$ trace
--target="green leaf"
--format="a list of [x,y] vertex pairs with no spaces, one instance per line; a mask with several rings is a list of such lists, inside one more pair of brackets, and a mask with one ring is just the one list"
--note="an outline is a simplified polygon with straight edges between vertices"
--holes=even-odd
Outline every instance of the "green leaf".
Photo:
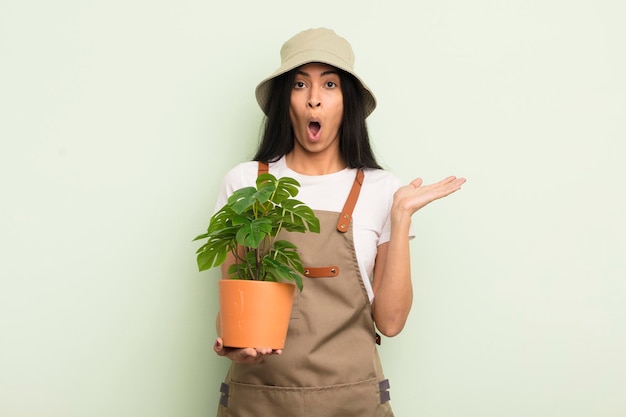
[[227,254],[231,249],[230,242],[229,240],[214,239],[210,239],[207,243],[199,248],[196,253],[197,255],[197,263],[199,271],[203,271],[222,264],[226,260]]
[[273,175],[269,173],[263,173],[258,176],[256,180],[256,185],[257,189],[262,189],[265,185],[270,184],[275,188],[276,183],[278,182],[277,178]]
[[228,240],[232,241],[233,246],[235,240],[237,231],[239,230],[241,226],[233,224],[232,219],[229,219],[229,221],[218,225],[212,224],[209,228],[209,232],[205,235],[209,242],[211,241]]
[[241,279],[254,280],[261,279],[259,276],[261,271],[257,271],[256,251],[251,250],[246,253],[242,262],[238,262],[230,266],[228,270],[229,278],[232,279]]
[[204,234],[199,235],[192,240],[193,241],[201,240],[207,238],[208,238],[209,234],[208,232],[206,233],[202,233]]
[[262,241],[267,237],[272,230],[272,224],[270,219],[263,217],[247,222],[243,223],[237,232],[236,239],[238,244],[252,248],[257,248]]
[[[312,232],[319,233],[320,227],[319,219],[315,215],[314,211],[299,200],[289,199],[282,202],[281,207],[284,213],[284,227],[288,230],[292,226],[296,229],[300,228],[303,223],[307,225],[308,230]],[[293,231],[299,231],[298,229]]]
[[297,248],[293,243],[285,240],[278,240],[274,242],[273,249],[263,258],[263,262],[266,266],[267,274],[271,276],[278,281],[283,280],[294,281],[302,291],[302,277],[304,270]]
[[255,195],[257,191],[254,187],[245,187],[236,191],[229,197],[227,205],[231,208],[234,213],[240,214],[252,208],[257,200]]
[[237,214],[233,215],[230,221],[234,227],[240,228],[242,226],[248,225],[255,220],[255,216],[249,216],[244,213],[245,214]]
[[232,225],[232,217],[236,214],[230,206],[226,205],[211,217],[208,229],[207,228],[208,233],[209,233],[226,228]]
[[297,272],[288,266],[284,265],[268,256],[265,256],[262,261],[267,273],[265,280],[269,281],[280,282],[290,281],[295,283],[299,290],[302,291],[303,287],[302,276]]
[[285,200],[289,198],[297,195],[299,191],[300,183],[296,180],[292,178],[288,177],[283,177],[278,180],[274,197],[272,199],[273,203],[279,205]]
[[287,265],[291,268],[298,272],[302,274],[304,273],[303,265],[296,246],[292,243],[286,240],[275,240],[272,251],[270,251],[270,256],[274,259],[282,264]]
[[256,184],[257,188],[256,197],[257,201],[262,204],[270,200],[276,189],[277,181],[275,177],[269,173],[265,173],[260,175],[257,179]]

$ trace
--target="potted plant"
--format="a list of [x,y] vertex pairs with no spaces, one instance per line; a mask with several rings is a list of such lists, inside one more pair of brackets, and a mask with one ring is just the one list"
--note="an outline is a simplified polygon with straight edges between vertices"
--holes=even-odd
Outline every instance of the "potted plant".
[[[312,209],[294,198],[298,193],[300,184],[294,178],[284,177],[278,179],[270,173],[263,173],[256,179],[256,187],[244,187],[234,192],[223,207],[211,217],[207,231],[193,240],[207,240],[196,252],[199,271],[203,271],[222,264],[230,252],[234,257],[235,263],[228,268],[228,279],[219,281],[220,318],[221,336],[226,346],[237,347],[269,347],[280,350],[284,345],[295,288],[303,289],[302,277],[304,270],[296,245],[278,236],[281,231],[304,233],[308,231],[319,233],[320,224]],[[275,326],[278,335],[274,336],[270,334]],[[274,312],[283,318],[273,317]]]

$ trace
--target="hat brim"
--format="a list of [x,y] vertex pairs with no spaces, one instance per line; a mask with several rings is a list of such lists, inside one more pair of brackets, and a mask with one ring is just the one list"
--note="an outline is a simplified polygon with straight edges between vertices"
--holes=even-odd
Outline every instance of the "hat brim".
[[258,104],[267,116],[268,111],[271,83],[273,79],[281,75],[305,64],[316,62],[330,65],[340,69],[352,75],[359,83],[363,98],[363,107],[366,118],[374,111],[376,104],[376,100],[374,94],[360,77],[356,75],[350,66],[342,61],[339,57],[327,51],[326,50],[307,50],[293,56],[285,62],[273,73],[258,84],[255,90],[255,94]]

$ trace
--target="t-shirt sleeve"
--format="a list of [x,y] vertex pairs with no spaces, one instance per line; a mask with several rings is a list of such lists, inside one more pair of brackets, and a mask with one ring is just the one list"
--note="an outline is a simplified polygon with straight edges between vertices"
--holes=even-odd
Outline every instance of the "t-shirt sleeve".
[[217,196],[214,211],[214,213],[220,210],[227,202],[229,197],[237,190],[246,186],[254,185],[256,178],[254,170],[255,165],[253,166],[249,163],[241,163],[228,171],[223,178]]

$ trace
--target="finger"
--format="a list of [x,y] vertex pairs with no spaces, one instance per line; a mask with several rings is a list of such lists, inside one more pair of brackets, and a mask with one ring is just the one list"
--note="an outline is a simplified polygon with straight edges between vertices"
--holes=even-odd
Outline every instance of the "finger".
[[447,188],[451,190],[451,192],[458,191],[461,187],[466,181],[466,179],[464,178],[451,177],[449,178],[453,178],[451,181],[446,184]]
[[465,178],[458,178],[455,176],[450,176],[436,183],[426,186],[428,188],[444,190],[448,192],[452,192],[460,189],[461,185],[466,182]]
[[221,338],[217,338],[213,348],[214,348],[214,351],[220,356],[225,356],[226,354],[226,352],[224,348],[222,339]]
[[245,360],[249,358],[255,358],[260,355],[258,353],[256,349],[250,348],[246,348],[242,349],[237,349],[237,354],[238,358]]
[[418,178],[420,177],[417,178],[410,182],[410,185],[415,186],[413,187],[417,188],[421,186],[423,182],[422,178]]
[[238,356],[235,360],[239,362],[251,364],[258,364],[264,361],[266,355],[264,348],[260,353],[259,349],[250,348],[246,348],[238,351]]
[[259,356],[265,356],[269,355],[276,354],[276,352],[281,352],[282,354],[282,350],[275,350],[271,348],[255,348],[255,356],[261,357]]
[[432,184],[432,186],[444,185],[449,184],[455,181],[458,178],[455,176],[449,176],[441,180],[436,183]]
[[264,347],[262,348],[256,348],[257,353],[261,355],[266,355],[271,354],[275,351],[271,348]]

